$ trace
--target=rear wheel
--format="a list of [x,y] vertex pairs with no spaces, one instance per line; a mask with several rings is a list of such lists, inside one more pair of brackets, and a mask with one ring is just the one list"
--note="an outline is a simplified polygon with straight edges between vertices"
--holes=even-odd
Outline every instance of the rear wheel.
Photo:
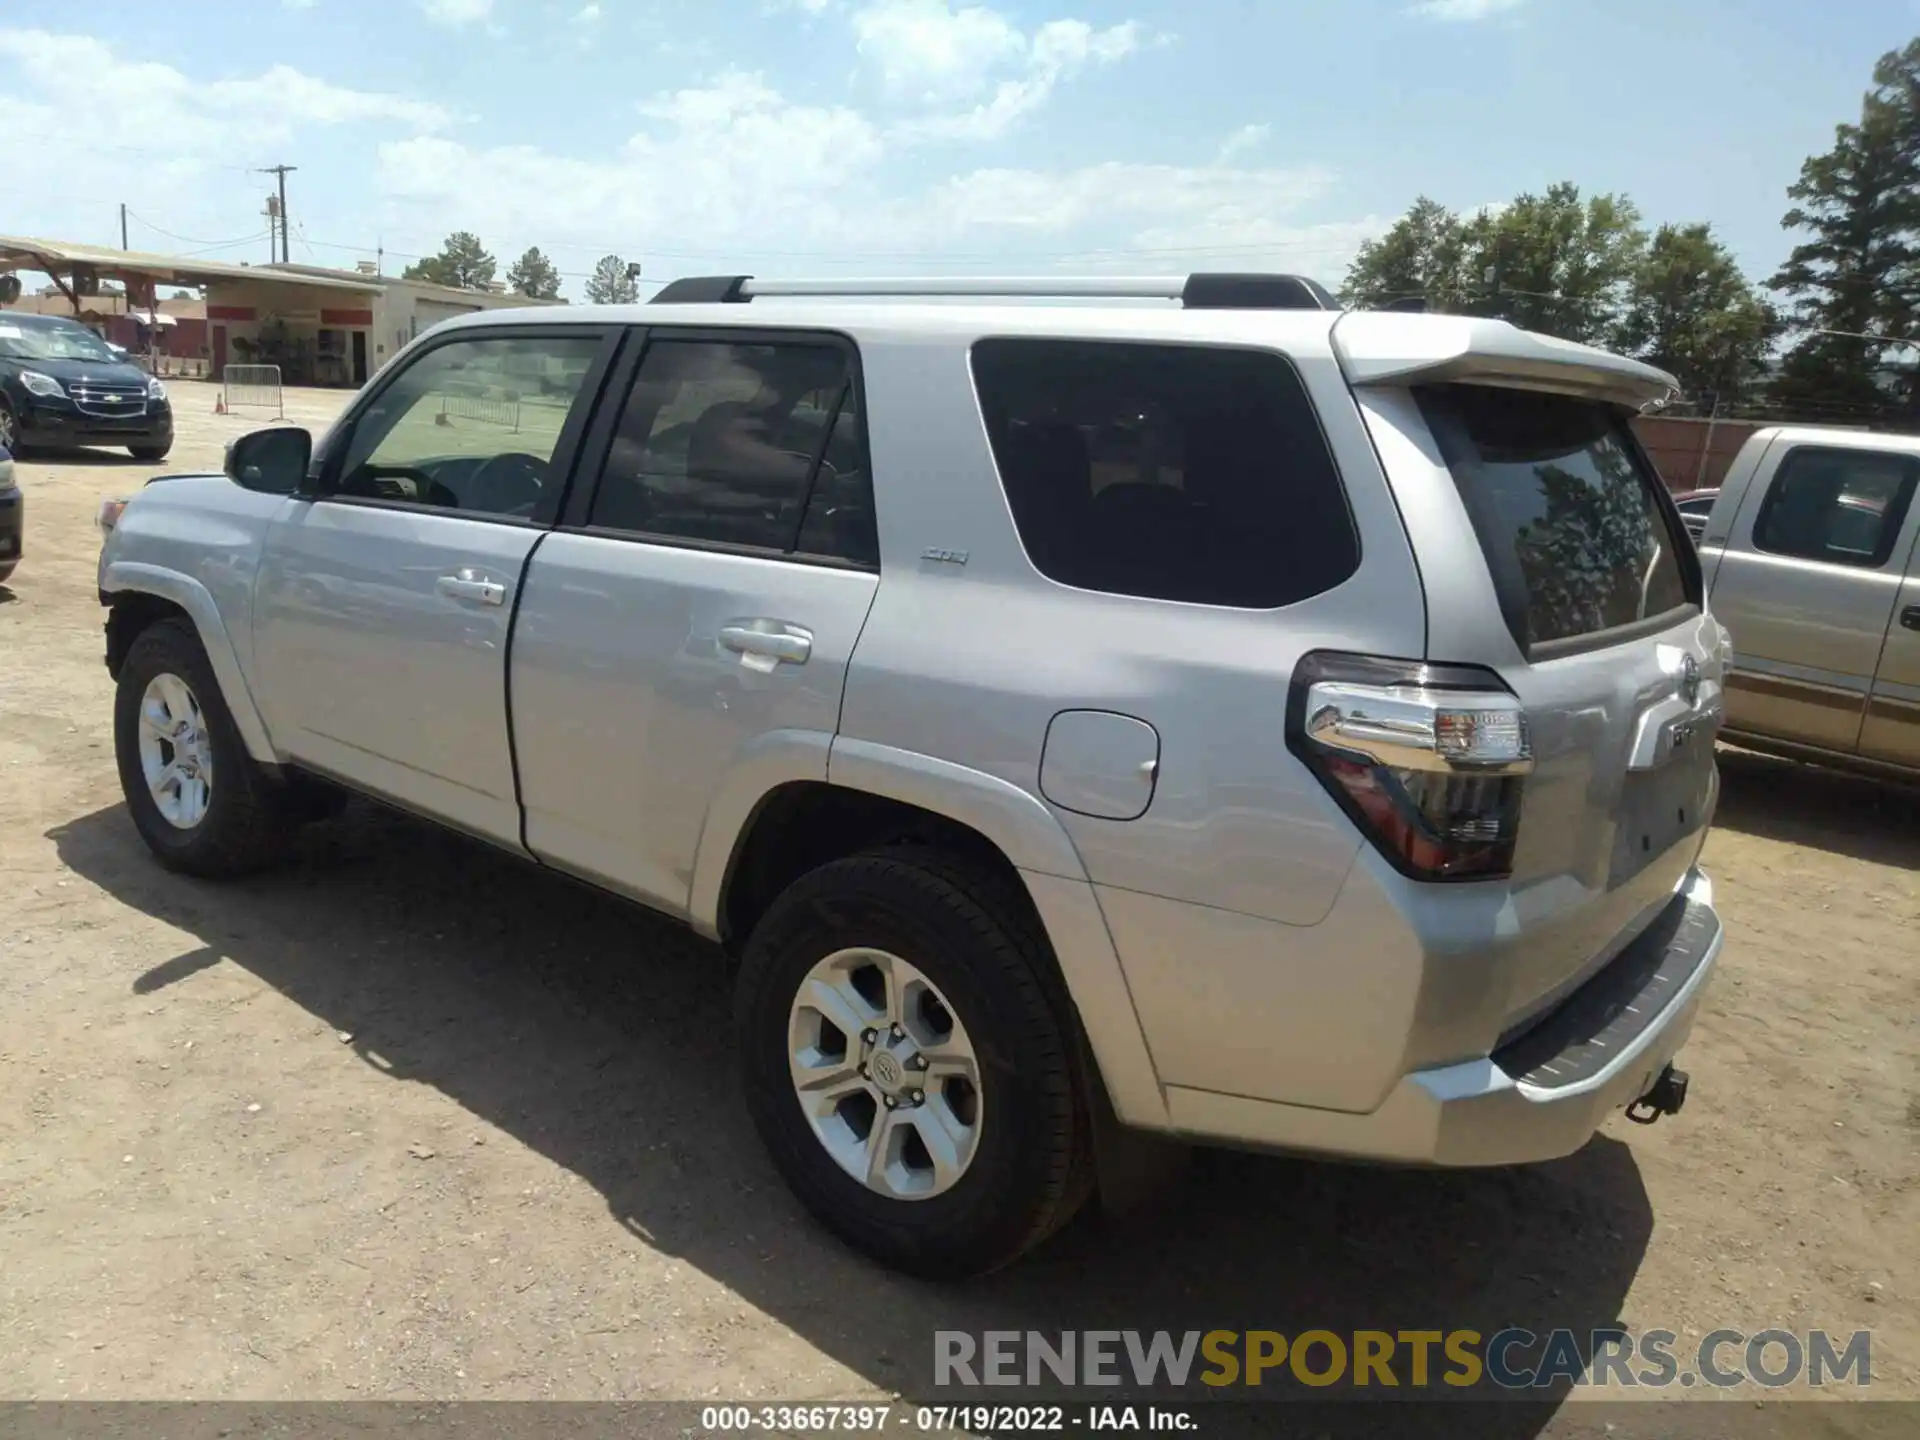
[[133,459],[143,462],[155,462],[166,458],[171,448],[171,442],[154,445],[129,445],[128,450]]
[[154,855],[169,868],[208,878],[225,877],[261,868],[280,856],[293,829],[284,791],[266,776],[246,752],[196,633],[186,621],[164,620],[149,627],[132,643],[119,671],[115,708],[115,749],[123,792],[137,831]]
[[750,939],[735,1003],[748,1105],[777,1166],[803,1203],[845,1242],[890,1266],[928,1278],[958,1278],[995,1269],[1019,1257],[1070,1219],[1090,1192],[1089,1131],[1067,1026],[1043,985],[1044,945],[1005,900],[996,878],[925,850],[902,847],[835,861],[801,878],[775,902]]

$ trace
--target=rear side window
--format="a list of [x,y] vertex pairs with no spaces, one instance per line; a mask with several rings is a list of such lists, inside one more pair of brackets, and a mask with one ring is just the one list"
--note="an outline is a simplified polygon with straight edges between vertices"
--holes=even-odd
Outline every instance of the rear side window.
[[1888,562],[1909,508],[1920,469],[1911,458],[1869,451],[1799,447],[1785,455],[1754,524],[1754,545],[1760,550],[1793,557],[1865,568],[1877,568]]
[[1696,602],[1683,549],[1690,543],[1672,527],[1658,496],[1662,482],[1646,462],[1619,414],[1604,404],[1563,396],[1496,387],[1456,385],[1417,388],[1416,396],[1464,503],[1491,572],[1507,624],[1523,650],[1592,636],[1667,614]]
[[971,361],[995,460],[1022,543],[1037,570],[1057,582],[1088,590],[1219,606],[1271,608],[1294,603],[1339,585],[1359,567],[1359,543],[1339,477],[1302,383],[1290,363],[1276,354],[1218,348],[996,338],[975,344]]
[[755,344],[657,340],[649,344],[621,413],[588,519],[591,527],[877,565],[878,555],[864,440],[847,351],[828,343]]

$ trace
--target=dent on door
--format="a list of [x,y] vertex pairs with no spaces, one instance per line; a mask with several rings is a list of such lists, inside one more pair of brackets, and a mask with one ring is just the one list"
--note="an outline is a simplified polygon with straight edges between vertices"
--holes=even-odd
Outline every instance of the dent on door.
[[1047,800],[1064,810],[1096,818],[1123,821],[1138,819],[1150,806],[1158,774],[1160,737],[1151,724],[1113,711],[1071,710],[1058,713],[1049,724],[1040,766],[1040,787]]

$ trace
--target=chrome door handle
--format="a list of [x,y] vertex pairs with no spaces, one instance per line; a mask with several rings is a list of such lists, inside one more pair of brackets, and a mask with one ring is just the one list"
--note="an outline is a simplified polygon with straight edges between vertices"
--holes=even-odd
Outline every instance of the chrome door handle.
[[756,657],[777,662],[804,664],[811,655],[812,635],[803,629],[775,621],[732,621],[720,628],[719,639],[722,646],[746,657]]
[[501,606],[506,599],[506,585],[486,578],[480,572],[470,569],[463,569],[453,574],[440,576],[436,583],[440,593],[454,599],[470,601],[489,606]]

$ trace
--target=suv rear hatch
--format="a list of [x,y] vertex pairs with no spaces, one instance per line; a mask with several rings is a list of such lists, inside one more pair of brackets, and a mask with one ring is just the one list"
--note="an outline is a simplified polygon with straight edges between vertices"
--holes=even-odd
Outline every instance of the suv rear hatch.
[[[1332,335],[1414,543],[1428,604],[1428,664],[1473,667],[1518,701],[1532,768],[1509,781],[1516,827],[1503,875],[1420,885],[1426,930],[1497,955],[1503,1035],[1515,1034],[1613,958],[1664,909],[1693,866],[1710,820],[1718,786],[1712,743],[1726,658],[1721,629],[1706,613],[1699,563],[1676,508],[1628,427],[1632,413],[1674,387],[1670,376],[1628,360],[1483,320],[1355,313],[1339,319]],[[1497,925],[1484,929],[1489,886],[1500,887]]]

